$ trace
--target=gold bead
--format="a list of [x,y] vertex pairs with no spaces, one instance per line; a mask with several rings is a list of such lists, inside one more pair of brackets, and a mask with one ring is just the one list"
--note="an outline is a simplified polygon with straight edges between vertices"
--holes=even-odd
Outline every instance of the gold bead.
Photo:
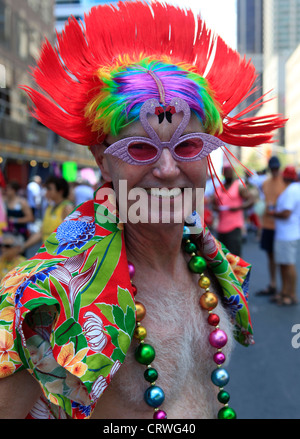
[[147,337],[147,332],[146,328],[142,326],[138,326],[138,328],[137,326],[134,332],[134,337],[140,340],[142,340]]
[[204,276],[199,279],[198,284],[201,288],[205,289],[209,287],[211,282],[210,283],[210,279],[206,276]]
[[200,303],[201,307],[207,310],[211,310],[215,308],[217,306],[218,302],[218,298],[214,293],[208,292],[206,293],[204,293],[200,298]]
[[142,320],[145,316],[146,314],[146,310],[143,304],[141,303],[136,301],[136,319],[138,322]]

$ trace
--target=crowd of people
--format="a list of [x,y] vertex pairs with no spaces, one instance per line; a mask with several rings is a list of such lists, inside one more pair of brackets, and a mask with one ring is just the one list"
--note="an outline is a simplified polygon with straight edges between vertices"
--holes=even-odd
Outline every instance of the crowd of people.
[[[298,241],[300,237],[300,185],[296,168],[290,165],[282,169],[277,155],[269,159],[267,170],[250,175],[246,174],[243,180],[237,177],[229,164],[224,165],[221,180],[208,178],[205,194],[205,222],[215,236],[234,254],[241,257],[243,245],[249,234],[254,233],[259,244],[259,248],[266,253],[269,281],[267,286],[255,294],[259,296],[270,296],[271,300],[281,305],[291,305],[297,303],[297,295],[296,291],[297,277],[295,263]],[[48,237],[72,211],[75,207],[92,198],[96,187],[79,177],[76,182],[71,184],[61,177],[50,176],[44,183],[39,175],[35,175],[23,190],[16,181],[6,181],[1,176],[1,241],[0,280],[11,269],[31,254],[30,249],[42,244]],[[277,270],[279,266],[282,284],[279,292],[277,285],[278,281]]]
[[[205,215],[209,220],[209,226],[218,237],[235,255],[242,256],[243,242],[249,234],[254,232],[260,249],[266,253],[269,282],[265,288],[256,292],[257,296],[270,296],[270,300],[282,306],[297,304],[297,281],[296,258],[300,234],[300,189],[299,176],[296,169],[292,164],[282,167],[278,156],[273,156],[268,160],[268,169],[252,175],[246,175],[244,181],[234,177],[233,169],[229,166],[224,166],[222,182],[215,180],[216,191],[209,190],[211,183],[206,192],[206,208],[210,213]],[[281,286],[278,286],[278,269],[280,274]]]
[[7,181],[1,173],[0,216],[1,220],[0,229],[0,244],[1,248],[0,259],[0,281],[11,270],[28,257],[32,256],[34,252],[74,209],[78,205],[93,198],[95,188],[90,182],[79,177],[74,183],[70,183],[61,176],[51,175],[44,182],[39,175],[35,175],[23,189],[20,184],[16,181],[11,180]]

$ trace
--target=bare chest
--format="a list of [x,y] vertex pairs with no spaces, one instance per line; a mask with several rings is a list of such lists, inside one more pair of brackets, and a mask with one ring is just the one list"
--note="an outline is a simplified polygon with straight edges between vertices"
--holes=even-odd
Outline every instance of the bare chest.
[[[215,349],[210,346],[208,337],[213,328],[207,324],[207,313],[199,306],[199,299],[202,292],[193,282],[180,289],[175,285],[161,285],[154,281],[137,293],[136,300],[141,302],[145,306],[146,314],[141,323],[146,329],[147,335],[144,341],[155,348],[155,357],[151,365],[159,372],[156,384],[164,390],[165,396],[165,401],[162,408],[168,413],[168,418],[209,418],[214,417],[220,407],[216,400],[216,394],[217,388],[211,383],[210,374],[216,366],[212,359]],[[98,418],[129,418],[152,418],[153,411],[144,401],[144,392],[149,386],[144,377],[145,366],[137,362],[134,354],[139,342],[134,339],[130,347],[123,365],[97,404],[93,417]],[[222,329],[228,334],[228,342],[223,351],[228,359],[232,346],[232,329],[227,314],[220,303],[215,310],[220,317]]]

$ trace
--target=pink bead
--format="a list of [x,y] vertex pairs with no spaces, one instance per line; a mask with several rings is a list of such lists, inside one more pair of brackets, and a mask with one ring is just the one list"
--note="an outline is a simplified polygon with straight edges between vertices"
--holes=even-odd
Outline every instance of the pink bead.
[[227,341],[227,336],[225,332],[219,329],[215,329],[217,330],[212,331],[209,336],[209,342],[211,345],[212,346],[218,349],[219,349],[226,345]]
[[216,352],[213,357],[215,363],[219,365],[224,363],[226,358],[224,354],[221,352]]
[[131,280],[134,277],[135,273],[135,268],[133,264],[129,262],[128,261],[128,266],[130,278]]
[[167,415],[165,411],[161,410],[159,410],[155,412],[153,416],[153,419],[167,419]]

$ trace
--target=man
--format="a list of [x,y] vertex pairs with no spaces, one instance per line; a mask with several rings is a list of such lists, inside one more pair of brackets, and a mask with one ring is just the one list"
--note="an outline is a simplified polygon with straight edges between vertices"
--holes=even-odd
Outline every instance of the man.
[[269,284],[266,289],[260,290],[255,294],[259,296],[273,296],[276,292],[276,285],[277,281],[276,276],[276,264],[274,258],[274,246],[275,224],[274,219],[268,212],[274,210],[279,196],[285,188],[285,185],[280,170],[280,161],[275,155],[269,159],[268,166],[271,175],[264,182],[262,188],[265,200],[265,211],[262,217],[262,226],[261,241],[260,243],[261,249],[265,251],[267,255],[269,278]]
[[76,184],[73,190],[74,198],[74,202],[75,206],[77,206],[82,203],[87,201],[93,199],[94,193],[94,191],[91,185],[88,180],[85,180],[81,177],[76,180]]
[[[252,329],[247,300],[249,264],[238,259],[232,267],[226,256],[228,252],[201,224],[200,216],[186,215],[182,198],[191,193],[191,208],[198,189],[204,191],[207,172],[213,167],[209,153],[227,143],[256,145],[272,138],[273,130],[285,122],[278,116],[246,120],[242,129],[226,117],[249,91],[255,80],[255,69],[225,44],[221,38],[214,42],[199,16],[196,22],[192,12],[155,2],[119,2],[117,7],[109,5],[95,7],[85,17],[85,27],[72,18],[58,37],[56,49],[45,43],[34,77],[51,99],[32,89],[26,89],[37,105],[36,114],[45,125],[74,142],[89,146],[106,182],[96,193],[95,198],[78,207],[51,235],[33,258],[5,278],[0,289],[7,310],[0,337],[5,353],[1,356],[0,411],[11,417],[30,417],[58,418],[62,417],[106,419],[155,418],[236,418],[234,410],[228,406],[229,394],[223,389],[230,377],[222,365],[230,352],[234,336],[243,345],[252,344]],[[133,221],[129,212],[134,206],[132,192],[142,194],[145,221]],[[163,221],[163,204],[168,200],[172,211],[180,221]],[[127,221],[117,221],[117,210],[126,202]],[[153,204],[156,221],[148,221],[148,206]],[[213,51],[216,61],[210,66],[208,79],[204,75]],[[127,182],[125,195],[121,184]],[[185,221],[190,225],[187,233]]]
[[226,165],[223,170],[224,180],[223,186],[219,186],[216,190],[213,203],[215,209],[218,213],[218,227],[217,225],[218,238],[232,253],[240,257],[242,253],[242,232],[245,223],[244,212],[254,204],[254,200],[252,195],[239,179],[234,179],[234,173],[233,169],[230,165]]
[[28,203],[31,209],[32,209],[33,215],[35,219],[41,219],[41,215],[42,193],[42,186],[41,188],[42,181],[41,177],[39,175],[35,175],[29,183],[28,182],[27,189],[27,197]]
[[296,260],[298,244],[300,237],[300,185],[297,181],[298,177],[296,170],[294,166],[287,166],[283,171],[282,175],[285,187],[284,191],[278,196],[276,209],[267,211],[267,214],[274,218],[275,224],[274,258],[280,269],[282,285],[280,293],[276,295],[276,304],[284,306],[295,305],[297,302],[297,279]]

